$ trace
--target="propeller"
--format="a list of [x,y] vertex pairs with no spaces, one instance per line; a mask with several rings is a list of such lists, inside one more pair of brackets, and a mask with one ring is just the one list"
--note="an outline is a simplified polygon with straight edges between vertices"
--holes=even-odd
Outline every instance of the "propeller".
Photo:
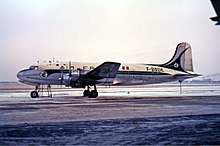
[[69,85],[70,83],[72,74],[71,73],[71,61],[69,61]]
[[62,85],[65,84],[65,85],[68,84],[66,85],[70,84],[72,75],[71,68],[71,61],[69,61],[69,71],[66,75],[66,72],[64,75],[64,69],[65,69],[62,65],[60,68],[60,72],[61,72],[60,76],[59,80],[60,78],[60,85],[62,89]]
[[60,80],[61,78],[60,86],[62,89],[63,79],[63,71],[64,67],[62,65],[60,69],[61,71],[61,76]]

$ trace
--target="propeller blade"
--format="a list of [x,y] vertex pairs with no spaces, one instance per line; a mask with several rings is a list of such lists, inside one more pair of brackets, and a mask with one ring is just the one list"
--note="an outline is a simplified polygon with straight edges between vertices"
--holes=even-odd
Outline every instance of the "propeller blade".
[[72,74],[71,76],[71,61],[69,61],[69,83],[71,79]]
[[71,75],[71,61],[69,61],[69,78]]
[[63,77],[63,67],[60,68],[61,72],[61,83],[60,84],[62,89]]

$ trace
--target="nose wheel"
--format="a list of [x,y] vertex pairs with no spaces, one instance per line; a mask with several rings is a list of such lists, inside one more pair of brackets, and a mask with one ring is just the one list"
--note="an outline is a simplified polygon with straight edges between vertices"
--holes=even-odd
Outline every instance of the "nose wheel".
[[90,86],[89,87],[88,85],[86,90],[84,90],[83,95],[84,96],[86,96],[84,97],[88,96],[88,98],[94,98],[98,97],[98,93],[96,87],[96,85],[94,85],[94,90],[89,90],[91,89]]
[[30,96],[33,98],[38,98],[39,97],[39,93],[41,93],[41,97],[44,97],[43,93],[46,92],[48,93],[48,96],[45,97],[52,97],[52,94],[51,87],[52,86],[48,85],[45,92],[43,84],[42,87],[38,86],[36,86],[34,91],[31,91]]
[[30,94],[32,98],[38,98],[39,96],[37,91],[32,91]]

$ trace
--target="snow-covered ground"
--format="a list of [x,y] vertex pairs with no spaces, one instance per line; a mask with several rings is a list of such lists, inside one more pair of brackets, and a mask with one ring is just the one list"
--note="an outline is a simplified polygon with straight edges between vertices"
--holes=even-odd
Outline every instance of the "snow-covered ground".
[[[103,98],[106,97],[110,96],[121,97],[143,97],[141,96],[150,97],[154,97],[175,96],[201,96],[220,95],[220,85],[218,84],[202,84],[204,85],[198,84],[183,84],[181,90],[179,85],[177,84],[160,84],[159,85],[155,85],[133,86],[125,86],[115,87],[113,86],[109,88],[110,87],[105,87],[101,86],[96,88],[98,88],[99,96]],[[6,97],[12,100],[16,100],[15,96],[16,97],[25,98],[30,98],[30,93],[32,89],[32,88],[29,87],[28,89],[22,88],[24,89],[16,90],[16,88],[10,89],[5,90],[0,88],[0,101],[5,99]],[[54,90],[52,87],[53,97],[68,96],[82,96],[82,94],[84,89],[77,88],[64,88],[64,87],[61,89],[56,87]],[[46,91],[43,95],[43,97],[47,95]],[[42,93],[39,94],[42,95]]]
[[47,97],[37,98],[31,99],[29,94],[33,87],[26,86],[0,87],[0,145],[195,145],[219,145],[220,129],[220,86],[216,84],[214,85],[184,85],[182,88],[182,94],[180,94],[178,84],[162,84],[160,85],[117,87],[106,88],[104,87],[98,87],[99,95],[98,99],[90,99],[82,96],[83,89],[73,89],[69,88],[63,89],[53,88],[54,94],[53,98]]
[[[187,96],[216,95],[220,95],[220,72],[215,74],[195,77],[187,80],[182,83],[182,87],[180,90],[180,85],[176,82],[160,84],[147,85],[131,86],[111,86],[110,88],[102,86],[98,87],[99,96],[105,97],[110,96],[133,97],[148,96],[152,97],[153,96],[159,97],[168,96]],[[23,84],[15,82],[0,82],[0,101],[4,98],[14,98],[14,100],[17,100],[13,97],[30,97],[30,92],[35,88],[32,86],[30,86]],[[52,89],[54,97],[65,96],[82,96],[83,90],[85,89],[77,88],[67,88],[63,86],[61,90],[61,86],[52,86],[53,88]],[[42,94],[40,93],[41,96],[45,96],[48,94],[46,93]]]

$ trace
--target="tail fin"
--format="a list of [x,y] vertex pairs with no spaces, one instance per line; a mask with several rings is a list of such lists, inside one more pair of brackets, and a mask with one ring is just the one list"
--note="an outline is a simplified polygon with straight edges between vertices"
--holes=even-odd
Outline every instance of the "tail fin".
[[164,64],[162,64],[162,66],[173,69],[186,72],[188,71],[193,72],[193,68],[192,55],[191,47],[189,43],[184,42],[179,44],[178,44],[176,48],[176,50],[172,58],[171,59],[171,60]]

